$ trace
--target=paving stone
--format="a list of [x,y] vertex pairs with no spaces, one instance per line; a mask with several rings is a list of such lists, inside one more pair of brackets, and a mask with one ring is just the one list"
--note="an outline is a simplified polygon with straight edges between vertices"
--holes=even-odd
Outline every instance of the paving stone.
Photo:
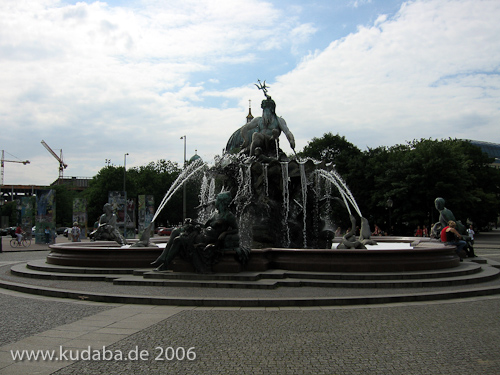
[[[5,294],[0,292],[0,306],[6,313],[2,317],[1,344],[3,349],[0,353],[0,374],[20,374],[35,373],[64,375],[75,374],[244,374],[441,374],[446,375],[493,374],[498,375],[500,367],[500,323],[497,315],[500,310],[500,296],[465,298],[459,300],[379,305],[259,308],[246,307],[237,309],[192,307],[154,306],[106,306],[85,302],[65,301]],[[10,360],[6,347],[14,347],[25,339],[25,343],[41,344],[31,338],[35,335],[43,336],[40,331],[62,332],[62,337],[48,332],[46,344],[53,345],[52,338],[60,338],[65,343],[79,338],[64,336],[64,331],[87,337],[80,342],[82,350],[88,342],[95,346],[100,342],[97,331],[109,329],[105,324],[114,325],[119,330],[126,321],[138,322],[131,332],[113,335],[106,346],[107,350],[127,354],[135,350],[149,353],[147,360],[127,360],[78,361],[74,363],[45,363],[25,362],[3,367]],[[169,347],[187,349],[194,346],[196,360],[157,360]],[[500,247],[492,247],[483,249],[493,258],[500,260]],[[231,290],[248,298],[255,298],[255,291]],[[299,298],[314,292],[312,288],[300,288]],[[151,319],[153,326],[142,328],[141,319]],[[99,288],[102,283],[88,283],[87,288]],[[357,290],[341,291],[347,296],[356,295]],[[359,296],[380,291],[364,289]],[[214,290],[201,292],[205,297]],[[281,297],[290,292],[280,291]],[[192,290],[193,296],[201,291]],[[19,254],[6,254],[11,258]]]
[[113,306],[96,305],[80,305],[72,303],[45,301],[31,298],[15,297],[8,295],[0,294],[0,320],[2,323],[2,329],[0,329],[0,345],[5,345],[50,329],[60,326],[65,323],[69,323],[74,322],[86,316],[94,314],[104,310],[111,309]]
[[[57,371],[57,375],[82,374],[121,374],[126,373],[143,374],[158,373],[181,374],[191,373],[216,374],[368,374],[497,374],[500,363],[500,353],[497,349],[500,338],[500,324],[496,316],[500,305],[500,298],[490,298],[457,303],[398,305],[354,309],[310,310],[204,310],[198,309],[182,312],[111,345],[109,349],[127,352],[137,347],[150,353],[148,361],[121,361],[79,362]],[[167,347],[184,348],[195,347],[196,361],[159,361],[154,358]]]

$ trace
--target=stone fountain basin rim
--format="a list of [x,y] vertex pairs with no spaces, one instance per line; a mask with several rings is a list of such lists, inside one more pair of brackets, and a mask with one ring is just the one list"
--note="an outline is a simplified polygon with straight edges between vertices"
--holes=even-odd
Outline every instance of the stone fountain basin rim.
[[[419,243],[436,243],[438,244],[443,243],[439,240],[428,237],[422,237],[400,236],[371,236],[370,239],[379,242],[393,242],[414,243],[412,242]],[[335,243],[340,243],[342,239],[337,237],[332,241]]]
[[371,254],[378,253],[376,254],[413,253],[427,253],[439,251],[446,252],[456,248],[454,246],[450,246],[442,244],[434,247],[419,247],[399,249],[380,249],[382,250],[374,249],[304,249],[296,248],[298,249],[288,248],[272,248],[256,249],[252,249],[252,252],[290,252],[288,253],[300,252],[305,254],[324,253],[347,254]]
[[[455,252],[456,248],[437,241],[427,241],[413,248],[376,250],[372,249],[302,249],[274,248],[252,249],[252,256],[244,269],[250,271],[260,271],[270,269],[285,269],[293,271],[334,272],[391,272],[395,270],[406,271],[452,268],[460,265],[459,258]],[[162,247],[148,247],[122,248],[118,243],[109,241],[98,241],[94,242],[73,242],[50,245],[51,252],[47,256],[47,263],[65,266],[90,267],[136,268],[148,268],[161,252]],[[244,270],[234,258],[235,251],[227,251],[220,263],[214,266],[219,267],[215,272],[231,273],[240,272]],[[182,268],[182,259],[179,259],[178,272],[194,272],[190,264],[186,263],[189,269]]]
[[63,250],[79,250],[83,251],[88,250],[102,251],[103,250],[124,251],[129,252],[133,251],[156,250],[160,251],[164,249],[155,246],[145,247],[122,247],[117,243],[113,241],[95,241],[93,242],[79,242],[57,243],[49,246],[50,249]]
[[[271,252],[285,252],[294,253],[301,252],[305,254],[322,253],[334,253],[339,254],[343,253],[360,254],[365,253],[369,254],[378,253],[418,252],[420,253],[440,251],[448,251],[455,248],[454,246],[448,246],[441,242],[433,241],[422,241],[424,246],[420,247],[418,242],[413,248],[391,249],[314,249],[292,248],[277,248],[273,247],[258,249],[252,249],[252,252],[260,252],[264,253]],[[162,251],[162,248],[153,246],[149,247],[121,247],[118,243],[110,241],[97,241],[93,242],[75,242],[61,243],[50,245],[49,248],[56,250],[100,251],[112,251],[135,252],[151,251],[152,250]],[[411,237],[403,238],[408,240],[402,240],[396,241],[394,237],[390,240],[380,241],[378,242],[415,242],[415,237],[412,241],[408,241]]]

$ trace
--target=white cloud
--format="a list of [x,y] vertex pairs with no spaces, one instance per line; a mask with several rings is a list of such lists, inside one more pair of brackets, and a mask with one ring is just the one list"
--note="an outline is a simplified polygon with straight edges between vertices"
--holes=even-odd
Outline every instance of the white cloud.
[[[307,59],[295,70],[279,78],[274,96],[280,100],[280,107],[286,109],[288,118],[293,118],[295,123],[308,125],[295,130],[303,142],[329,131],[346,135],[347,139],[361,147],[367,146],[390,145],[408,140],[431,137],[442,138],[450,137],[482,139],[500,143],[500,137],[495,130],[500,114],[498,104],[500,85],[498,68],[500,64],[500,45],[496,36],[500,34],[500,25],[495,21],[500,15],[500,4],[496,1],[417,1],[406,4],[393,18],[379,18],[375,26],[360,27],[357,33],[333,42],[325,51]],[[311,135],[311,125],[317,133]],[[290,123],[292,130],[298,127]]]
[[[269,3],[255,0],[239,1],[204,0],[175,2],[144,2],[145,6],[135,8],[113,7],[101,2],[66,4],[55,1],[27,1],[5,0],[0,7],[0,120],[11,130],[2,134],[7,148],[34,159],[30,173],[23,172],[6,174],[6,182],[49,183],[58,178],[56,174],[41,172],[47,159],[40,142],[43,138],[54,148],[63,148],[69,165],[66,175],[95,174],[107,157],[119,163],[121,153],[130,152],[131,166],[162,158],[181,161],[177,150],[179,134],[190,132],[198,134],[189,137],[193,145],[199,136],[199,144],[209,145],[218,140],[217,152],[222,148],[226,141],[214,136],[213,115],[224,121],[229,114],[234,115],[233,108],[225,111],[192,107],[203,102],[203,86],[191,83],[192,74],[205,74],[205,82],[216,84],[220,79],[206,74],[219,65],[245,64],[256,60],[256,53],[291,46],[291,30],[303,36],[312,30],[302,30],[296,21],[288,20],[284,14]],[[95,158],[102,159],[102,163],[95,165]],[[208,142],[207,135],[213,135]]]
[[349,3],[349,5],[355,8],[357,8],[366,4],[372,3],[371,2],[371,0],[351,0]]
[[292,49],[292,53],[297,54],[298,53],[297,49],[305,43],[317,32],[317,28],[316,28],[311,24],[302,24],[291,31],[291,39],[293,44]]
[[[418,0],[406,3],[396,15],[372,15],[372,24],[359,25],[357,31],[331,43],[325,50],[313,50],[301,59],[300,54],[326,25],[300,19],[305,6],[281,9],[269,2],[254,0],[143,1],[126,7],[112,6],[102,2],[67,4],[54,0],[5,0],[0,3],[0,121],[2,125],[2,148],[33,163],[28,166],[6,165],[6,183],[48,184],[57,178],[57,163],[39,143],[43,139],[54,149],[62,148],[68,167],[64,175],[93,176],[109,158],[116,165],[122,165],[124,153],[128,152],[127,167],[143,165],[161,158],[182,162],[183,144],[179,136],[187,135],[188,155],[194,154],[194,148],[206,160],[221,151],[231,133],[244,122],[250,98],[254,116],[259,115],[262,95],[252,83],[259,78],[268,82],[279,115],[283,116],[297,139],[297,150],[312,138],[329,131],[338,132],[360,147],[390,145],[421,137],[449,137],[470,138],[500,142],[496,129],[498,120],[500,47],[499,33],[500,2],[493,0]],[[368,9],[371,3],[346,0],[343,4]],[[286,152],[291,152],[284,139],[281,144]]]

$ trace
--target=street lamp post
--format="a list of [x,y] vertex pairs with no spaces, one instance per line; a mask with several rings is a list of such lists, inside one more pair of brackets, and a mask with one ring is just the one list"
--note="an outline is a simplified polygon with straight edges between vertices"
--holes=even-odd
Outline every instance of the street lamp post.
[[[0,222],[2,219],[2,215],[3,211],[4,199],[2,194],[1,196],[1,190],[0,193]],[[2,239],[0,236],[0,253],[4,252],[3,251],[2,244]]]
[[394,234],[392,233],[391,216],[391,212],[393,205],[393,200],[389,197],[386,203],[387,206],[389,210],[389,227],[388,234],[390,235]]
[[[183,223],[186,218],[186,181],[184,181],[183,186]],[[187,161],[186,158],[186,134],[179,139],[184,139],[184,169],[186,166]]]
[[124,156],[124,172],[123,185],[123,189],[125,197],[124,214],[124,238],[126,238],[126,234],[127,216],[127,202],[126,183],[126,156],[130,154],[129,153],[125,153]]

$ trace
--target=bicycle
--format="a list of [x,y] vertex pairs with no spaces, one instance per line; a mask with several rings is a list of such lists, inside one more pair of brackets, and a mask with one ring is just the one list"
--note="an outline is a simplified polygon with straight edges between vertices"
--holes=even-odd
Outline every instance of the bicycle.
[[11,239],[10,244],[10,246],[14,248],[19,247],[29,247],[31,244],[31,239],[27,237],[26,232],[22,233],[22,238],[20,243],[17,238],[18,237]]

